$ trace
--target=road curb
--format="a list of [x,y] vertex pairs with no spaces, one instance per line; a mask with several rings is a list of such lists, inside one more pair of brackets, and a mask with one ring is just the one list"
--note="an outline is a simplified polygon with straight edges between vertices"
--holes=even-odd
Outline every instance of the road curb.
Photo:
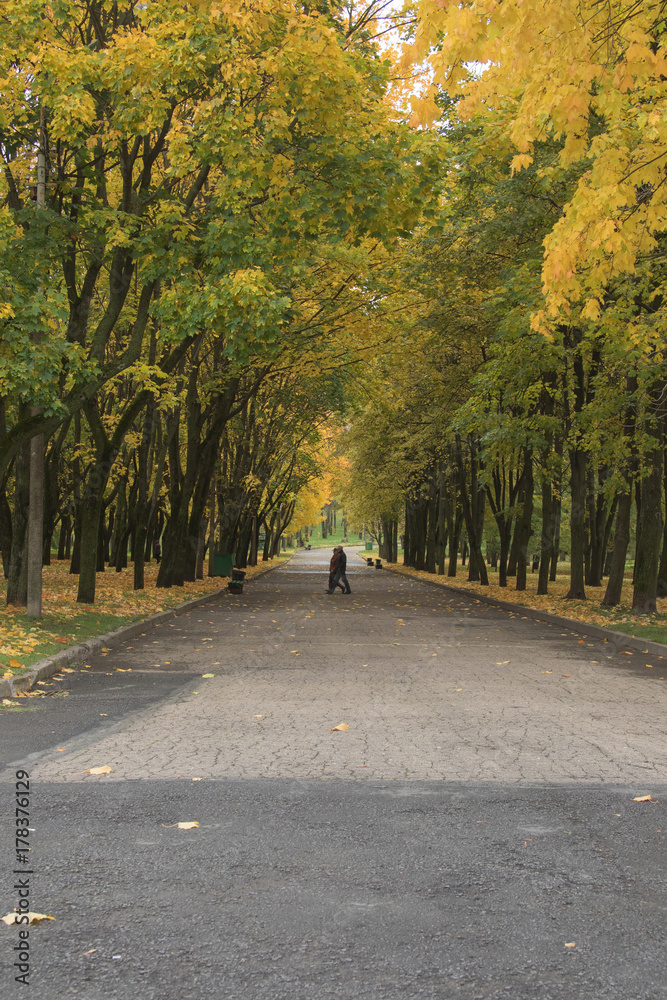
[[498,599],[436,581],[424,579],[407,572],[394,569],[384,566],[383,569],[395,575],[457,594],[465,596],[482,603],[496,607],[550,624],[566,628],[570,631],[584,636],[600,638],[612,644],[620,651],[637,650],[667,658],[667,645],[653,641],[645,640],[606,628],[540,611],[523,605],[502,601]]
[[[161,623],[217,598],[228,591],[225,587],[137,621],[113,631],[90,639],[70,647],[36,662],[26,673],[12,678],[0,679],[0,697],[9,698],[16,696],[20,691],[29,690],[40,680],[47,678],[69,664],[84,659],[106,647],[112,648],[127,639],[141,633],[144,628]],[[274,566],[270,566],[253,575],[251,582],[284,565],[290,560],[286,560]]]

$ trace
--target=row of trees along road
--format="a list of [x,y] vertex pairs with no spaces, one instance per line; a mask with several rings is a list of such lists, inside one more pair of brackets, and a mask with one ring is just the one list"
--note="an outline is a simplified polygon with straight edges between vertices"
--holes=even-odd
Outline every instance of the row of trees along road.
[[[46,7],[23,0],[10,0],[0,15],[0,145],[3,161],[0,219],[1,324],[0,369],[0,535],[10,603],[26,601],[28,515],[43,491],[45,516],[30,525],[48,561],[55,529],[79,579],[78,600],[94,601],[96,575],[108,561],[122,568],[130,544],[137,589],[144,585],[144,560],[152,539],[162,534],[164,547],[157,586],[178,585],[201,570],[205,534],[242,563],[256,557],[260,529],[274,552],[303,487],[318,475],[316,442],[324,420],[342,409],[346,384],[363,358],[374,356],[393,319],[383,320],[383,264],[399,236],[405,237],[428,209],[438,174],[437,137],[410,129],[386,99],[391,63],[377,49],[382,3],[304,5],[286,0],[242,2],[67,2]],[[44,484],[27,470],[29,442],[45,438]],[[39,161],[44,165],[43,206],[34,199]]]
[[571,575],[568,598],[581,599],[607,575],[604,604],[618,604],[635,512],[634,609],[639,613],[656,611],[656,596],[667,596],[667,534],[663,534],[667,474],[665,436],[667,387],[665,310],[667,229],[667,69],[664,12],[655,4],[506,0],[464,7],[421,0],[419,24],[405,61],[430,58],[435,86],[414,102],[416,119],[441,130],[448,146],[443,168],[447,187],[442,216],[396,262],[406,294],[420,292],[421,302],[409,301],[403,343],[375,363],[369,400],[361,408],[348,437],[354,464],[350,488],[357,519],[379,523],[385,557],[396,559],[396,534],[404,531],[405,563],[434,572],[454,572],[461,530],[470,545],[470,578],[488,583],[482,543],[485,522],[493,516],[501,587],[515,573],[517,590],[526,587],[526,555],[540,554],[538,593],[546,594],[555,574],[564,499],[569,512]]

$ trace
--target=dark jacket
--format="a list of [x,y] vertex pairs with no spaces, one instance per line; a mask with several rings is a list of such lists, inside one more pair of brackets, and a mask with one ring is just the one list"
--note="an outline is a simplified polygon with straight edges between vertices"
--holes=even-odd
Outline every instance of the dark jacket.
[[344,551],[340,551],[338,554],[338,559],[336,565],[336,573],[345,573],[346,571],[347,558]]

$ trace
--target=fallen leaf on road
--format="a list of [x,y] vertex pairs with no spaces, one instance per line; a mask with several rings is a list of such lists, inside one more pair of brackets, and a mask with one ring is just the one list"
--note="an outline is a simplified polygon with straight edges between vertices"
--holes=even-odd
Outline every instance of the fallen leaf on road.
[[57,748],[57,751],[55,752],[65,752],[65,748]]
[[330,732],[346,731],[349,730],[349,726],[346,723],[342,723],[338,725],[338,726],[330,728]]
[[566,943],[563,945],[567,948],[572,948],[576,947],[576,943],[574,942],[568,942],[570,943]]
[[496,665],[504,665],[509,664],[510,661],[509,660],[507,661],[502,661],[496,662]]
[[3,698],[2,701],[2,705],[7,706],[16,706],[20,703]]
[[207,673],[202,675],[202,678],[213,678],[217,676],[216,674],[212,673]]
[[188,830],[194,828],[198,828],[200,824],[196,821],[189,821],[187,822],[179,822],[177,825],[178,829]]
[[569,674],[561,674],[562,679],[563,678],[568,678],[572,676]]
[[552,674],[553,671],[549,670],[544,670],[540,672],[543,674]]
[[104,764],[104,766],[87,769],[88,773],[97,775],[110,773],[112,770],[110,766]]
[[[56,919],[51,916],[31,911],[30,911],[22,916],[28,916],[28,924],[36,923],[45,919],[52,920]],[[19,917],[19,913],[15,911],[4,916],[0,919],[8,925],[11,925],[17,923],[17,918]]]
[[199,781],[204,780],[200,777],[195,777],[190,780],[194,781]]
[[632,801],[639,802],[656,802],[656,800],[653,800],[651,795],[640,796],[633,798]]
[[264,717],[263,716],[263,715],[254,715],[251,717],[259,719]]
[[83,953],[81,953],[85,956],[89,955],[97,951],[96,947],[91,949]]

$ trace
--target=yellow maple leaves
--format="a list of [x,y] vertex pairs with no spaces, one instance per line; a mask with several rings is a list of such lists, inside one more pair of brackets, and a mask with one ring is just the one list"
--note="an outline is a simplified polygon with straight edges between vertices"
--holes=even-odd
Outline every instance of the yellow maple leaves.
[[[561,142],[560,166],[587,162],[575,192],[547,240],[543,279],[547,318],[571,313],[576,304],[583,303],[583,320],[597,320],[602,291],[617,274],[633,274],[638,256],[655,247],[655,234],[667,225],[667,187],[663,181],[667,155],[667,60],[657,6],[622,0],[611,7],[587,0],[487,0],[462,6],[434,0],[419,0],[419,29],[404,55],[404,64],[429,61],[433,80],[456,100],[461,117],[494,121],[496,130],[504,119],[504,132],[517,153],[511,162],[512,173],[529,166],[533,144],[550,136]],[[422,122],[432,121],[438,113],[427,100],[414,103]]]

